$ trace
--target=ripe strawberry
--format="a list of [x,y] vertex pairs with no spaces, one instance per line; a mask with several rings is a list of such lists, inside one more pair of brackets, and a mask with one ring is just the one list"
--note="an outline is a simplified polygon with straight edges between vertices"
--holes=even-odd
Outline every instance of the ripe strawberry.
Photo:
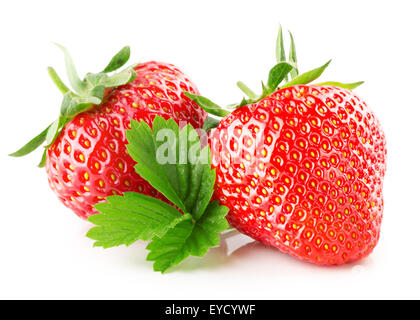
[[[166,119],[172,118],[178,123],[184,122],[201,129],[207,114],[184,95],[183,91],[198,93],[196,86],[177,68],[171,64],[155,62],[137,64],[133,69],[107,78],[102,75],[88,74],[85,79],[91,87],[103,84],[102,95],[99,95],[100,101],[91,103],[72,115],[71,110],[77,108],[83,93],[79,95],[73,94],[77,102],[67,106],[67,113],[62,121],[58,121],[59,125],[64,122],[60,130],[49,135],[55,136],[47,150],[45,162],[49,185],[63,203],[84,219],[97,212],[93,207],[96,203],[104,201],[104,197],[129,191],[135,191],[165,200],[165,198],[136,173],[134,169],[135,163],[126,150],[127,143],[125,130],[130,127],[130,120],[145,120],[150,126],[156,114]],[[129,60],[120,52],[112,61]],[[118,84],[118,77],[131,73],[133,75]],[[50,70],[59,87],[63,84],[54,71]],[[74,69],[69,75],[70,81],[76,73]],[[91,91],[89,97],[99,97]],[[18,152],[12,155],[20,156],[24,155]],[[63,93],[69,92],[64,88]]]
[[[291,52],[291,63],[279,58],[278,64],[271,70],[267,85],[263,85],[263,93],[259,98],[243,84],[238,84],[251,98],[243,101],[237,109],[221,120],[211,135],[212,166],[216,169],[215,198],[230,209],[227,219],[231,225],[246,235],[307,261],[320,264],[339,264],[362,258],[370,253],[378,242],[383,210],[382,188],[386,165],[386,150],[384,134],[378,121],[366,104],[348,88],[353,88],[362,83],[344,84],[333,82],[317,85],[304,85],[318,78],[328,64],[301,75],[297,73],[295,52]],[[188,95],[207,110],[218,110],[217,105],[204,98]],[[295,71],[291,81],[287,83],[287,76],[291,70]],[[286,83],[278,90],[279,83],[285,79]]]
[[217,174],[215,196],[230,209],[227,219],[232,226],[255,239],[276,247],[283,251],[312,262],[323,264],[337,264],[358,259],[370,253],[378,241],[383,209],[382,184],[385,171],[386,152],[384,135],[377,120],[366,104],[351,91],[332,86],[296,86],[279,90],[255,104],[243,106],[221,121],[211,138],[212,162]]

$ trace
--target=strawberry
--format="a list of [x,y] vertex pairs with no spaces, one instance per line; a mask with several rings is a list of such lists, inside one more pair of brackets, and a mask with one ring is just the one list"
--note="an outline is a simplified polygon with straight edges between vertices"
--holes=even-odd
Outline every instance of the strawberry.
[[177,68],[171,64],[155,62],[141,63],[127,70],[108,76],[108,73],[119,68],[128,60],[129,50],[127,46],[117,54],[103,72],[96,74],[88,74],[83,81],[79,80],[70,57],[66,49],[61,47],[65,53],[67,70],[74,92],[66,87],[52,68],[49,69],[51,76],[64,95],[60,118],[24,147],[11,156],[22,156],[32,151],[46,140],[47,148],[41,167],[45,164],[49,185],[63,203],[84,219],[98,212],[92,207],[109,195],[120,195],[124,192],[133,191],[165,200],[150,184],[138,175],[134,169],[135,162],[126,152],[126,129],[130,128],[130,120],[143,120],[150,126],[155,116],[160,116],[166,119],[172,118],[178,123],[189,123],[195,128],[201,128],[206,117],[206,113],[184,95],[183,91],[198,93],[196,86]]
[[[230,209],[227,218],[230,224],[241,232],[255,239],[301,259],[318,264],[340,264],[359,259],[369,254],[378,242],[383,210],[383,182],[386,166],[386,145],[383,131],[377,119],[363,100],[350,90],[361,83],[345,84],[334,82],[315,85],[305,85],[317,78],[330,63],[299,76],[297,72],[296,55],[292,50],[290,63],[280,59],[278,64],[271,70],[267,85],[263,85],[263,94],[258,97],[243,84],[238,84],[251,98],[245,99],[235,111],[223,118],[211,135],[212,166],[216,169],[215,199]],[[216,110],[215,104],[204,98],[188,95],[208,110]],[[287,77],[292,69],[295,73],[287,83]],[[286,79],[286,83],[278,89],[280,82]],[[282,38],[279,43],[281,53],[283,44]]]

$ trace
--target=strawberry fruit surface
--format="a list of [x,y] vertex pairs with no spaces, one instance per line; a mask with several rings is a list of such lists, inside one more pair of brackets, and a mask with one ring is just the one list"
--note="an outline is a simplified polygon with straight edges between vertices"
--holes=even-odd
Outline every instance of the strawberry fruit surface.
[[366,104],[350,90],[332,86],[318,86],[296,85],[275,92],[257,103],[241,107],[222,120],[211,137],[212,163],[217,173],[215,197],[231,210],[226,218],[232,226],[255,239],[312,262],[324,264],[337,264],[358,259],[370,253],[378,241],[383,209],[382,184],[384,176],[386,155],[384,134],[377,120]]

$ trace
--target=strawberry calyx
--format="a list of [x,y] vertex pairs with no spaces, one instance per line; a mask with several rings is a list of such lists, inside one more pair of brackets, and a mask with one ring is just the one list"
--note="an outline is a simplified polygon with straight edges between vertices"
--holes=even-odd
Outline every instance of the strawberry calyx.
[[48,74],[56,86],[62,93],[63,97],[58,118],[39,134],[14,153],[9,154],[9,156],[16,157],[24,156],[35,150],[45,142],[44,152],[41,161],[38,166],[42,167],[45,165],[46,151],[54,142],[60,133],[63,127],[76,116],[81,113],[92,109],[101,104],[103,100],[113,88],[126,84],[135,79],[137,75],[131,66],[119,72],[108,74],[119,69],[129,60],[130,54],[130,48],[127,46],[123,47],[111,60],[105,68],[100,73],[87,73],[82,81],[79,77],[72,59],[67,49],[63,45],[55,44],[61,49],[64,54],[67,75],[72,89],[67,87],[52,67],[48,67]]
[[[325,70],[330,65],[331,60],[319,67],[304,73],[299,74],[297,63],[296,47],[292,33],[289,30],[290,40],[290,47],[288,61],[286,58],[282,27],[280,25],[276,42],[276,56],[277,64],[270,69],[267,82],[262,82],[262,93],[258,95],[245,84],[240,81],[236,83],[239,89],[246,95],[239,104],[235,104],[235,109],[240,107],[258,102],[278,90],[296,85],[310,84],[321,76]],[[228,108],[223,108],[210,100],[204,97],[185,92],[185,95],[195,102],[207,112],[218,117],[223,117],[229,114]],[[331,81],[315,84],[311,84],[317,86],[324,86],[328,85],[340,87],[352,90],[365,82],[361,81],[352,83],[344,83]],[[207,130],[217,126],[216,121],[212,120],[205,124]]]

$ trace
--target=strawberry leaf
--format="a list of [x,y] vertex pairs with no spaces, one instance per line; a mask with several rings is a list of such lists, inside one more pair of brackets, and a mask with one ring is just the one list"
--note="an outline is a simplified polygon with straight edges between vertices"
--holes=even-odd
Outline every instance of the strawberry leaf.
[[[286,57],[284,45],[283,34],[282,27],[280,24],[276,42],[276,57],[277,63],[283,62],[286,61]],[[289,75],[287,74],[284,79],[287,82],[289,78]]]
[[279,63],[285,61],[286,61],[286,56],[284,46],[283,34],[281,25],[280,25],[276,42],[276,57],[277,63]]
[[191,221],[183,221],[168,231],[164,237],[154,239],[146,248],[151,251],[147,256],[147,260],[155,262],[153,266],[154,271],[159,271],[163,273],[168,269],[178,264],[187,258],[190,254],[186,244],[194,227],[194,223]]
[[129,153],[138,164],[135,167],[138,173],[167,198],[185,213],[191,213],[196,220],[202,215],[212,196],[215,179],[215,171],[211,170],[209,146],[200,149],[200,140],[195,130],[191,125],[187,125],[180,131],[178,126],[173,119],[165,120],[160,117],[155,117],[152,129],[144,122],[131,121],[132,129],[127,130],[127,139],[129,143],[127,147]]
[[321,76],[321,75],[328,66],[330,64],[331,60],[330,59],[327,63],[320,67],[304,73],[294,78],[290,81],[281,87],[282,88],[286,88],[294,85],[303,84],[307,84],[315,80]]
[[58,75],[54,68],[50,67],[48,67],[47,69],[50,77],[59,90],[64,94],[65,94],[71,90],[64,84],[64,83]]
[[202,96],[196,95],[188,92],[184,92],[184,93],[187,97],[195,102],[203,109],[207,112],[216,116],[223,117],[227,116],[230,112],[221,108],[220,106],[208,99]]
[[258,99],[258,98],[257,94],[252,91],[249,87],[242,82],[238,80],[237,85],[241,91],[245,93],[250,99],[254,100]]
[[44,149],[41,159],[38,165],[39,168],[41,168],[45,167],[46,161],[46,159],[47,149]]
[[220,240],[219,233],[227,229],[229,226],[225,217],[229,210],[226,206],[219,206],[218,201],[212,201],[201,218],[196,222],[187,243],[188,249],[191,255],[201,257],[205,255],[209,248],[218,246]]
[[181,222],[173,228],[167,232],[165,236],[161,238],[156,238],[146,247],[150,252],[147,258],[148,261],[154,261],[154,270],[164,273],[170,268],[178,264],[190,255],[201,257],[205,255],[209,248],[217,246],[220,240],[219,233],[227,229],[228,225],[225,217],[228,212],[228,208],[219,206],[218,202],[212,202],[208,207],[202,217],[196,222],[190,220]]
[[97,225],[88,232],[87,236],[95,240],[95,246],[109,247],[123,244],[129,245],[138,240],[152,240],[147,248],[151,251],[147,259],[155,262],[154,269],[163,272],[182,261],[190,255],[203,256],[210,247],[217,246],[219,239],[219,233],[227,229],[228,225],[225,219],[228,209],[217,202],[209,203],[214,191],[215,170],[211,169],[209,147],[201,148],[201,143],[196,131],[191,125],[187,125],[181,130],[173,119],[166,120],[156,115],[151,129],[145,122],[131,121],[131,129],[127,130],[128,148],[129,153],[137,163],[135,170],[154,187],[182,211],[183,216],[173,207],[159,200],[136,193],[126,193],[122,196],[107,197],[108,203],[98,203],[95,207],[101,214],[90,216],[89,221]]
[[55,120],[49,128],[46,137],[46,144],[49,145],[53,142],[60,128],[59,126],[60,124],[60,118],[56,120]]
[[267,84],[267,88],[268,92],[264,94],[264,96],[268,94],[270,94],[276,90],[278,86],[285,78],[295,67],[294,65],[288,62],[281,62],[276,65],[270,70]]
[[18,150],[17,151],[10,154],[9,155],[9,156],[16,157],[21,157],[26,155],[30,153],[36,149],[43,144],[47,136],[47,134],[52,124],[51,124],[38,135]]
[[116,70],[123,66],[129,59],[130,57],[130,48],[129,46],[125,46],[112,58],[110,62],[107,66],[103,71],[104,73],[108,73]]
[[209,116],[208,116],[205,121],[203,125],[203,126],[202,130],[206,132],[212,129],[217,127],[219,125],[220,121],[221,120],[218,120]]
[[290,73],[292,79],[293,79],[298,76],[299,72],[297,66],[297,60],[296,49],[294,39],[292,34],[289,30],[290,40],[289,61],[295,65],[295,67]]
[[104,86],[108,88],[111,87],[116,87],[130,82],[136,78],[137,74],[133,69],[128,69],[113,75],[103,81]]
[[160,237],[166,234],[168,230],[182,221],[191,219],[191,215],[182,215],[173,207],[157,199],[133,192],[128,192],[121,196],[113,196],[107,197],[107,202],[97,204],[95,208],[103,214],[92,215],[88,220],[97,226],[92,228],[88,231],[87,236],[95,241],[94,246],[100,246],[106,248],[122,245],[130,245],[138,240],[150,240],[156,236]]
[[68,77],[68,78],[73,89],[78,93],[82,93],[85,89],[85,85],[79,77],[77,72],[73,61],[70,54],[67,49],[63,46],[59,44],[55,43],[55,45],[61,49],[64,55],[65,59],[65,64]]
[[317,86],[333,86],[340,87],[342,88],[351,90],[356,88],[364,83],[364,81],[361,81],[353,83],[343,83],[331,81],[327,81],[329,82],[326,82],[315,84]]

